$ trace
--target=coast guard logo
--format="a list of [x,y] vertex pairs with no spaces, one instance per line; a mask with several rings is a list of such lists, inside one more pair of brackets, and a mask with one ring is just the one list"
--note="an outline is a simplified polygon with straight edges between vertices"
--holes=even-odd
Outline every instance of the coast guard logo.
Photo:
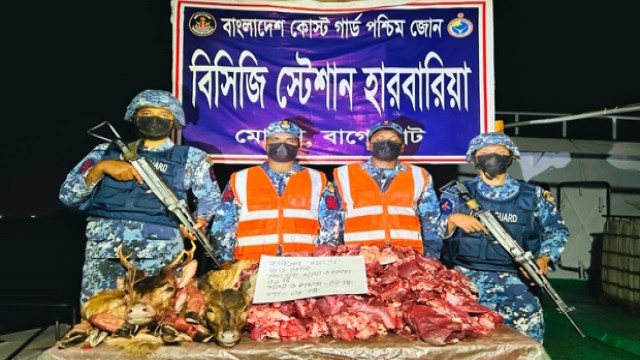
[[543,192],[543,196],[546,201],[550,203],[555,204],[555,201],[551,192],[547,190],[546,190],[544,191]]
[[449,34],[453,37],[458,38],[463,38],[468,36],[472,33],[474,28],[473,23],[469,20],[465,18],[463,13],[459,13],[456,18],[450,21],[447,26],[447,30]]
[[189,21],[189,28],[194,35],[199,36],[208,36],[214,33],[218,25],[212,15],[206,12],[195,12],[191,17]]

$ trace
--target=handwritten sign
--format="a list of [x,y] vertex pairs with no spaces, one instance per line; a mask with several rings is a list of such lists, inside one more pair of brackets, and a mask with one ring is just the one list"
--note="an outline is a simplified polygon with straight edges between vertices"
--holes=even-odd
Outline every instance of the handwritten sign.
[[286,301],[327,295],[344,294],[361,294],[368,293],[364,260],[363,256],[310,257],[279,257],[262,255],[259,268],[253,302],[254,304]]

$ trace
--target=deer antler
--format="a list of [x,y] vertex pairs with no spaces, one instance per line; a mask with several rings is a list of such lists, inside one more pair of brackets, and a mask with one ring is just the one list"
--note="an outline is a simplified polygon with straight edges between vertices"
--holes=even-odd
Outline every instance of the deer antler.
[[[192,239],[191,242],[191,246],[189,250],[185,250],[183,249],[178,255],[170,264],[166,265],[166,268],[171,269],[178,267],[183,264],[189,263],[194,258],[196,247],[195,243]],[[186,259],[182,260],[183,255],[186,255]]]
[[185,255],[186,253],[187,257],[183,262],[185,264],[190,262],[194,257],[196,249],[196,244],[193,239],[190,242],[191,245],[189,250],[185,250]]
[[120,262],[123,267],[127,270],[127,274],[124,281],[124,287],[127,288],[131,287],[138,281],[139,281],[146,276],[146,272],[138,268],[126,259],[133,254],[128,255],[130,256],[125,256],[123,252],[123,243],[118,248],[118,253]]
[[136,266],[129,262],[127,258],[132,255],[125,256],[123,252],[123,244],[122,244],[118,247],[118,251],[120,262],[127,270],[134,271],[134,273],[137,269],[137,267]]
[[174,260],[169,264],[165,266],[165,268],[170,269],[172,269],[176,267],[180,264],[183,256],[186,253],[185,250],[181,250],[180,252]]

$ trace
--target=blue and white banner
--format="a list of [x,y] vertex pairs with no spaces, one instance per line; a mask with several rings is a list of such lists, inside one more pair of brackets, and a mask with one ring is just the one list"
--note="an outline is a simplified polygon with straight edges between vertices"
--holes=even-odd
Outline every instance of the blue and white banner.
[[173,93],[183,102],[188,124],[182,131],[182,142],[206,150],[215,161],[225,163],[256,163],[266,159],[262,141],[268,123],[288,118],[304,130],[299,158],[304,162],[314,164],[339,164],[368,158],[369,154],[365,147],[369,126],[383,120],[396,120],[405,130],[405,149],[402,160],[421,163],[462,163],[469,140],[479,133],[494,130],[494,112],[492,18],[492,1],[359,1],[341,2],[297,1],[235,1],[173,0]]

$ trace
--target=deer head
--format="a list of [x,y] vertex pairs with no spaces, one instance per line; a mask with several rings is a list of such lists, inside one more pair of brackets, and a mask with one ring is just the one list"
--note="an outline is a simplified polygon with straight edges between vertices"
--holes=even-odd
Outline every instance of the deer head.
[[172,310],[177,290],[185,286],[194,277],[197,267],[197,262],[193,259],[195,252],[195,244],[192,243],[190,251],[182,250],[178,256],[169,264],[163,267],[158,274],[151,276],[128,261],[128,256],[123,255],[122,244],[118,250],[121,264],[128,270],[124,283],[125,299],[126,306],[125,315],[127,322],[136,325],[146,325],[154,321],[159,321]]
[[[258,271],[254,271],[257,264],[253,262],[240,261],[236,263],[229,269],[210,272],[196,282],[204,294],[207,308],[206,315],[207,324],[214,334],[214,339],[221,347],[233,347],[240,341],[242,333],[247,325],[249,309],[252,301]],[[243,275],[246,270],[253,271],[248,279],[242,280]],[[237,289],[238,281],[242,281],[242,285]]]

